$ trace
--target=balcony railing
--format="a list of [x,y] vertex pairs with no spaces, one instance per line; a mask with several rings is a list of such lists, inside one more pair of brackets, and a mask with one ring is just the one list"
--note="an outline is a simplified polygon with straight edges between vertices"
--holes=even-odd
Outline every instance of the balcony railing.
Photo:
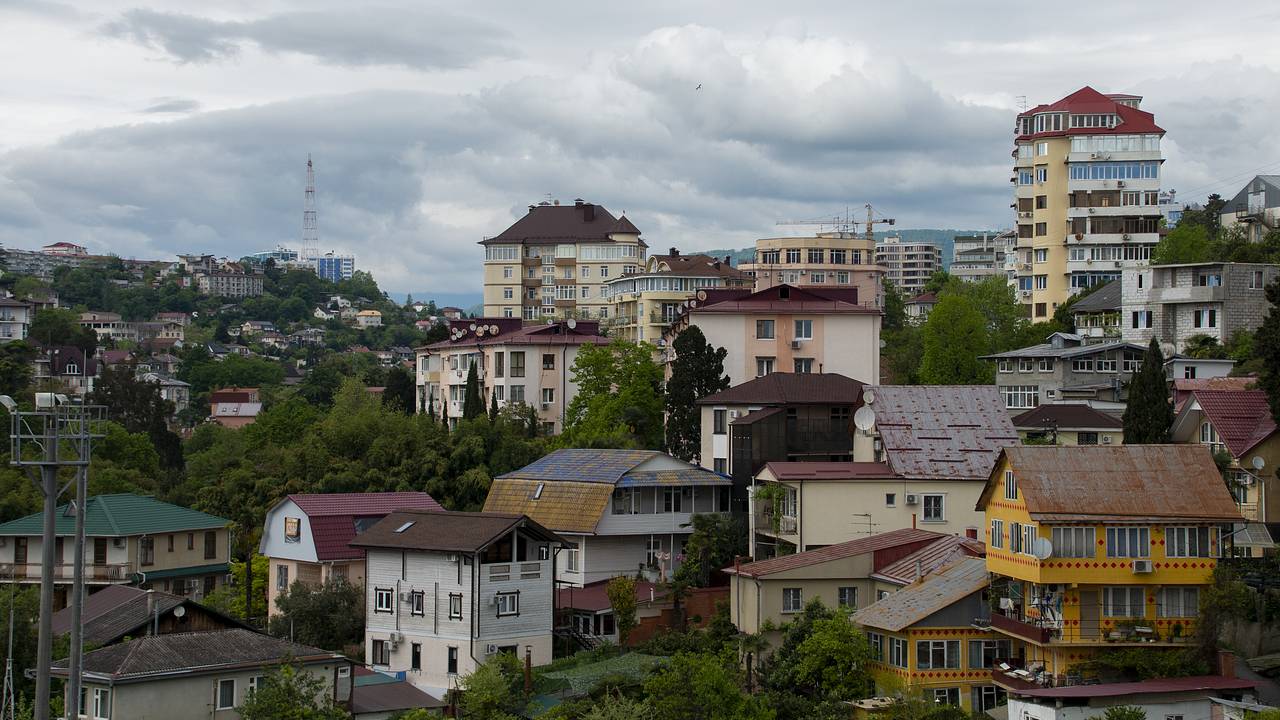
[[991,617],[991,624],[992,628],[1010,635],[1039,644],[1047,644],[1052,636],[1050,628],[1038,626],[1035,624],[999,613],[993,613]]
[[[85,564],[84,569],[85,582],[121,582],[129,579],[130,571],[130,564]],[[20,581],[24,580],[37,581],[41,579],[41,563],[33,563],[13,564],[0,564],[0,579],[13,578]],[[70,564],[59,564],[54,566],[54,579],[69,581],[74,580],[74,566]]]

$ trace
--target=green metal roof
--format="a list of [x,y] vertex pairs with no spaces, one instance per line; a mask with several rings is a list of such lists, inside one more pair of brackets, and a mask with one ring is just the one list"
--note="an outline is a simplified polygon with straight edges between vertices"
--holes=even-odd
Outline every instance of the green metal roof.
[[229,572],[229,563],[218,563],[206,565],[151,571],[144,570],[140,573],[135,573],[135,576],[144,576],[148,582],[155,580],[213,574],[223,574]]
[[[228,520],[198,511],[159,501],[153,497],[131,494],[107,494],[88,498],[85,526],[86,537],[119,537],[193,530],[222,528],[228,524]],[[42,534],[43,520],[40,512],[0,525],[0,536],[37,536]],[[57,508],[56,534],[60,536],[74,536],[75,516],[69,510],[69,503]]]

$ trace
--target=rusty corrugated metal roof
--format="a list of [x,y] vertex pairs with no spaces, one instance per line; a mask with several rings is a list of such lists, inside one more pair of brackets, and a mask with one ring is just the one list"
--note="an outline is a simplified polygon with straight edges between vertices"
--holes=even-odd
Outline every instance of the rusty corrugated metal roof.
[[960,536],[946,536],[878,570],[873,576],[891,582],[906,585],[942,567],[968,557],[985,557],[985,544],[980,541]]
[[766,576],[779,572],[811,566],[834,560],[870,553],[880,550],[905,545],[930,542],[947,536],[931,531],[908,528],[883,533],[803,552],[771,558],[724,569],[726,573],[754,577]]
[[872,406],[888,464],[897,474],[910,479],[987,479],[1000,448],[1020,443],[1019,437],[1011,422],[998,388],[994,386],[885,386],[872,387],[874,398]]
[[[584,482],[552,482],[502,477],[493,481],[484,505],[485,512],[523,514],[547,528],[558,532],[593,533],[598,522],[607,508],[614,488],[612,484]],[[540,495],[536,489],[541,485],[542,489]]]
[[859,611],[852,618],[855,623],[896,633],[981,590],[990,583],[984,558],[967,558],[947,566],[917,583],[910,585]]

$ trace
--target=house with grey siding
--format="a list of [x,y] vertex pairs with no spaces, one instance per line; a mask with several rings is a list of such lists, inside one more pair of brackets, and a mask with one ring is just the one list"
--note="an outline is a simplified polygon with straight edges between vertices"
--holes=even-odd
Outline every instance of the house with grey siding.
[[1064,402],[1084,403],[1101,410],[1123,409],[1127,398],[1126,384],[1140,366],[1145,346],[1118,340],[1088,343],[1082,335],[1059,332],[1049,336],[1045,343],[982,357],[996,363],[996,382],[1006,406],[1010,411],[1021,412],[1041,405]]
[[1188,338],[1197,335],[1207,335],[1226,345],[1238,331],[1254,331],[1260,326],[1269,309],[1264,288],[1280,276],[1280,266],[1271,264],[1243,263],[1197,263],[1128,268],[1123,271],[1121,326],[1122,340],[1146,346],[1153,336],[1161,343],[1167,355],[1184,351]]
[[366,551],[366,599],[365,660],[374,670],[403,674],[410,683],[439,698],[489,657],[504,652],[530,658],[534,666],[551,662],[556,551],[566,544],[562,538],[527,517],[518,514],[449,512],[432,510],[401,510],[390,513],[349,543]]

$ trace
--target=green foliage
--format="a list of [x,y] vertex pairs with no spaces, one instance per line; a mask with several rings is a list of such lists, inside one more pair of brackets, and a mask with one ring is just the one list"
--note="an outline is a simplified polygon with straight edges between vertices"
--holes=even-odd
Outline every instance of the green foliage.
[[387,371],[383,400],[383,404],[389,408],[407,414],[414,414],[416,407],[416,394],[415,379],[412,373],[401,367],[395,367]]
[[484,406],[479,383],[477,365],[473,361],[469,366],[465,387],[463,409],[463,420],[472,420],[484,415]]
[[634,344],[618,339],[605,346],[585,345],[580,348],[572,369],[572,378],[579,391],[567,408],[564,432],[561,439],[567,446],[658,449],[663,445],[663,428],[662,369],[654,359],[655,348],[647,343]]
[[274,635],[307,645],[340,652],[345,646],[360,642],[363,637],[365,612],[363,589],[341,579],[332,578],[317,588],[295,581],[286,593],[276,598],[276,606],[281,613],[271,618],[269,631]]
[[583,716],[584,720],[657,720],[657,716],[653,707],[643,700],[636,700],[619,695],[607,694],[592,706],[590,710]]
[[1220,640],[1224,626],[1233,621],[1250,620],[1256,603],[1256,595],[1241,579],[1237,569],[1221,561],[1214,567],[1211,585],[1201,588],[1200,606],[1196,624],[1196,646],[1201,662],[1210,668],[1216,663]]
[[846,614],[826,608],[820,601],[814,600],[807,605],[804,612],[788,625],[779,648],[765,665],[765,682],[770,689],[796,691],[811,699],[843,700],[864,697],[872,691],[872,681],[866,666],[871,657],[871,649],[863,633],[853,625]]
[[920,380],[927,384],[984,384],[992,382],[993,371],[990,363],[978,358],[988,350],[988,340],[983,315],[966,299],[958,295],[944,294],[932,310],[923,330],[923,355],[920,370]]
[[1194,359],[1225,359],[1228,355],[1227,349],[1221,345],[1216,337],[1202,334],[1197,334],[1188,337],[1184,344],[1184,354]]
[[36,349],[24,341],[17,340],[0,345],[0,394],[8,395],[16,399],[26,394],[29,389],[33,374],[32,363],[36,355]]
[[463,717],[474,718],[478,720],[501,720],[520,716],[526,711],[528,704],[523,695],[523,671],[520,661],[511,653],[499,653],[482,664],[472,673],[461,680],[462,695],[460,705]]
[[92,354],[97,346],[97,335],[94,330],[80,325],[78,315],[73,311],[62,308],[47,308],[35,313],[28,330],[28,339],[46,348],[53,348],[59,346],[75,346],[87,354]]
[[924,357],[923,330],[920,326],[906,324],[897,329],[883,331],[882,336],[885,346],[882,352],[882,364],[894,384],[920,384],[919,370]]
[[181,468],[183,461],[180,438],[168,428],[168,422],[175,412],[173,403],[163,398],[159,385],[139,378],[133,365],[104,368],[90,395],[90,402],[106,406],[109,418],[119,423],[131,433],[146,433],[151,440],[164,466],[168,468]]
[[244,621],[267,617],[267,585],[269,577],[269,561],[267,557],[255,554],[252,559],[253,586],[252,613],[247,617],[245,613],[245,563],[240,561],[232,561],[230,565],[231,583],[218,588],[204,598],[203,603],[224,614]]
[[665,408],[667,416],[665,445],[668,453],[685,461],[696,462],[700,455],[700,440],[701,414],[696,400],[728,388],[731,381],[724,373],[723,362],[727,354],[726,348],[714,348],[709,345],[701,329],[691,325],[678,335],[671,345],[675,354],[671,377],[667,384]]
[[637,625],[637,609],[636,586],[635,580],[628,576],[618,576],[611,579],[606,586],[606,593],[614,612],[615,620],[621,643],[625,644],[631,632]]
[[1106,709],[1103,715],[1103,720],[1146,720],[1147,716],[1146,712],[1138,706],[1113,706]]
[[1273,418],[1280,422],[1280,279],[1271,283],[1266,289],[1266,298],[1271,303],[1271,307],[1262,324],[1255,333],[1253,341],[1253,354],[1260,361],[1261,371],[1259,385],[1267,394]]
[[732,565],[734,557],[747,554],[747,529],[741,517],[728,514],[695,514],[690,519],[692,531],[684,547],[685,558],[675,574],[676,580],[690,587],[704,587],[709,584],[712,571]]
[[886,333],[903,329],[908,324],[905,306],[906,300],[902,293],[892,281],[883,280],[884,303],[883,310],[882,331]]
[[7,583],[0,590],[0,624],[7,629],[11,606],[13,610],[13,646],[15,695],[29,699],[34,690],[34,681],[18,670],[20,668],[36,668],[38,631],[37,622],[39,615],[39,587],[29,585],[20,587]]
[[244,703],[235,709],[243,720],[342,720],[349,717],[348,713],[334,703],[331,690],[324,679],[288,664],[263,676],[261,687],[249,693]]
[[258,387],[282,384],[284,376],[283,368],[278,362],[262,358],[230,355],[220,361],[214,360],[202,346],[189,346],[183,353],[178,378],[190,384],[194,403],[196,395],[203,395],[212,390],[224,387]]
[[1090,675],[1096,675],[1108,682],[1123,682],[1176,677],[1194,676],[1208,674],[1210,668],[1197,654],[1195,650],[1180,649],[1160,650],[1141,648],[1125,648],[1100,651],[1089,660],[1081,665],[1081,670]]
[[1174,415],[1164,371],[1164,357],[1156,339],[1152,338],[1138,372],[1134,374],[1129,384],[1128,402],[1123,415],[1124,444],[1145,444],[1166,442],[1174,419]]
[[1181,222],[1165,236],[1152,251],[1150,261],[1152,265],[1159,264],[1198,263],[1207,262],[1212,259],[1209,231],[1202,225]]
[[760,700],[745,693],[742,688],[735,656],[731,652],[721,655],[709,654],[679,653],[653,673],[645,684],[645,693],[657,716],[663,720],[773,720],[775,712]]

